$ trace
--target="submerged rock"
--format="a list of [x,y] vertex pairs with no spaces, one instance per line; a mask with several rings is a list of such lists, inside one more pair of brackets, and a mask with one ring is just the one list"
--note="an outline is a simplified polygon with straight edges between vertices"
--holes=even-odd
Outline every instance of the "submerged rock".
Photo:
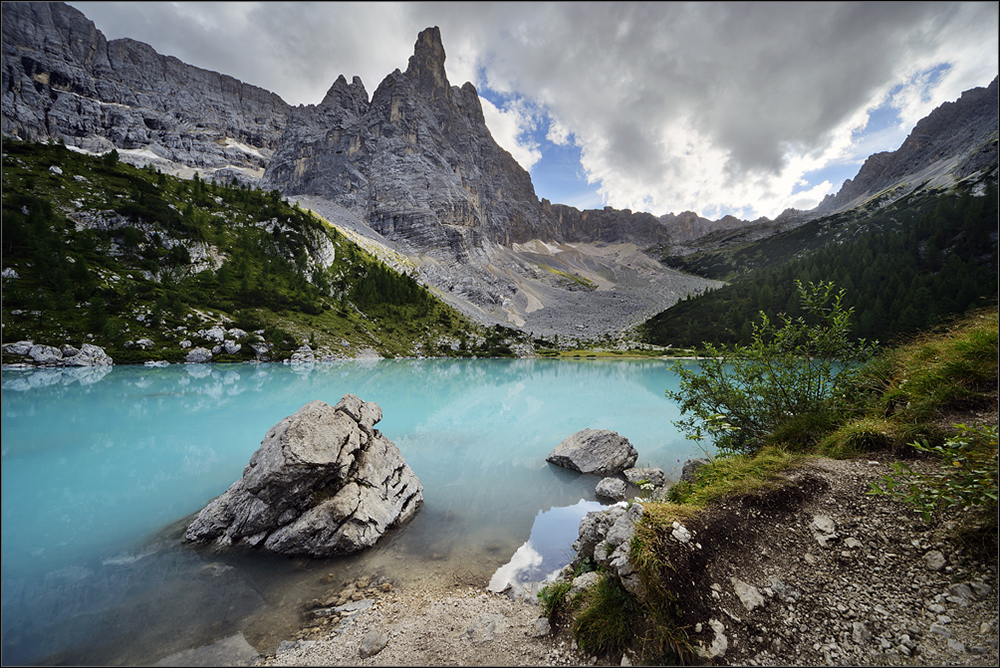
[[595,489],[596,496],[613,500],[620,501],[626,498],[627,494],[627,486],[625,482],[619,478],[607,477],[601,480],[597,485]]
[[574,434],[562,441],[546,458],[547,462],[583,473],[603,475],[618,473],[633,466],[638,458],[638,453],[634,446],[624,437],[611,430],[593,430],[588,428]]
[[320,557],[349,554],[371,546],[390,528],[411,519],[423,502],[422,485],[395,445],[373,426],[383,418],[380,407],[348,393],[333,407],[321,401],[312,401],[270,429],[240,478],[225,493],[208,504],[186,530],[186,539],[196,542],[255,547],[280,553]]

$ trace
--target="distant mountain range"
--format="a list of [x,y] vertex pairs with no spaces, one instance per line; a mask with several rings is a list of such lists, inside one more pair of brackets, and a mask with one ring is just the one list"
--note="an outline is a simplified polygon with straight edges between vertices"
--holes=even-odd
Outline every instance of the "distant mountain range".
[[871,155],[857,175],[812,211],[787,211],[775,220],[743,221],[730,216],[712,222],[691,212],[662,216],[609,208],[583,211],[536,197],[529,174],[491,137],[474,85],[451,86],[444,73],[445,52],[438,28],[421,31],[405,71],[395,70],[369,96],[360,79],[337,78],[320,104],[293,107],[273,93],[156,53],[150,46],[129,39],[107,40],[81,12],[62,3],[3,3],[2,86],[2,132],[15,137],[55,140],[97,154],[116,148],[126,162],[149,164],[169,173],[241,182],[281,192],[363,238],[373,250],[393,258],[405,257],[424,283],[479,320],[516,325],[539,334],[566,333],[595,336],[633,325],[714,283],[664,267],[646,251],[677,252],[709,233],[739,231],[764,236],[877,199],[884,204],[918,188],[947,187],[997,164],[997,80],[944,105],[919,122],[899,150]]

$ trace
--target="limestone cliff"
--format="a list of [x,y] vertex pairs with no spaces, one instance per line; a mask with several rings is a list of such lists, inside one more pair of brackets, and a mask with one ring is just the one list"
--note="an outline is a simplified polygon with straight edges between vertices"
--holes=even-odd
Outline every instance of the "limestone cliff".
[[281,141],[264,175],[263,185],[291,195],[323,196],[364,218],[379,233],[419,250],[444,250],[465,258],[488,242],[507,246],[518,241],[558,236],[552,220],[544,214],[527,172],[493,139],[485,123],[477,91],[470,82],[460,87],[449,85],[444,69],[445,55],[438,27],[421,31],[405,72],[394,71],[381,82],[369,101],[362,82],[356,76],[351,84],[340,76],[319,105],[297,108],[292,114]]
[[146,44],[129,39],[108,40],[80,11],[62,3],[34,2],[4,3],[2,9],[2,133],[13,136],[56,139],[87,150],[102,152],[112,148],[144,150],[167,161],[192,167],[222,167],[230,165],[262,170],[285,124],[289,106],[277,95],[222,74],[190,66],[173,57],[160,55]]

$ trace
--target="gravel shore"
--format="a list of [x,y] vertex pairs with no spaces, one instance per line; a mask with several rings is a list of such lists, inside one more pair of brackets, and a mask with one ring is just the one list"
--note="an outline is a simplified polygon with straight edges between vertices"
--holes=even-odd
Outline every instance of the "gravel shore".
[[[886,497],[866,495],[872,482],[891,472],[888,461],[875,457],[850,461],[814,460],[802,474],[822,480],[825,488],[776,524],[773,517],[745,517],[747,542],[737,558],[722,554],[706,620],[689,630],[706,652],[705,663],[724,665],[998,665],[997,546],[973,545],[956,531],[958,516],[945,517],[929,526],[911,508]],[[567,628],[548,629],[539,619],[542,608],[476,587],[430,583],[398,589],[390,583],[360,582],[354,610],[345,610],[340,620],[306,625],[299,637],[283,644],[275,655],[259,658],[257,665],[617,665],[640,662],[636,656],[592,657],[578,651]]]

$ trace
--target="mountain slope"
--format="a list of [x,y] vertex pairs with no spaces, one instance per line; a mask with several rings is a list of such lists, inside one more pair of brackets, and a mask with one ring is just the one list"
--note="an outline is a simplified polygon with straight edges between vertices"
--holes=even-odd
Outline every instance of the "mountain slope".
[[724,288],[685,301],[653,317],[640,328],[649,343],[697,348],[703,342],[750,344],[753,323],[762,310],[773,320],[781,313],[800,314],[794,282],[831,281],[846,291],[846,303],[854,309],[852,336],[885,341],[928,328],[970,308],[997,303],[998,252],[996,167],[991,175],[965,182],[948,191],[912,193],[874,211],[852,210],[814,220],[798,228],[747,245],[730,254],[719,252],[686,258],[688,269],[735,276]]
[[223,75],[189,66],[130,39],[108,41],[80,12],[62,3],[3,3],[3,134],[53,139],[98,154],[116,146],[123,161],[189,177],[196,170],[213,180],[266,186],[321,212],[337,212],[384,257],[398,257],[424,285],[481,323],[512,325],[529,332],[596,338],[626,329],[688,297],[715,286],[711,279],[729,275],[695,276],[649,260],[672,256],[671,266],[690,270],[698,261],[688,255],[761,253],[753,243],[794,229],[827,213],[882,206],[915,189],[945,187],[996,163],[996,85],[972,91],[923,120],[898,152],[873,156],[854,180],[816,211],[787,211],[775,220],[742,221],[729,216],[713,222],[690,212],[661,216],[609,208],[583,211],[537,198],[529,175],[494,141],[486,125],[474,85],[450,86],[444,71],[445,52],[438,28],[421,31],[405,71],[394,70],[369,97],[360,79],[337,78],[320,104],[291,108],[277,96]]
[[282,200],[278,193],[169,177],[150,168],[140,169],[120,163],[114,151],[99,159],[53,145],[3,139],[3,343],[26,339],[54,346],[94,343],[107,349],[116,362],[184,361],[195,347],[207,348],[213,361],[285,360],[307,342],[317,357],[498,354],[509,343],[504,332],[486,332],[431,295],[410,276],[386,267],[325,221]]

